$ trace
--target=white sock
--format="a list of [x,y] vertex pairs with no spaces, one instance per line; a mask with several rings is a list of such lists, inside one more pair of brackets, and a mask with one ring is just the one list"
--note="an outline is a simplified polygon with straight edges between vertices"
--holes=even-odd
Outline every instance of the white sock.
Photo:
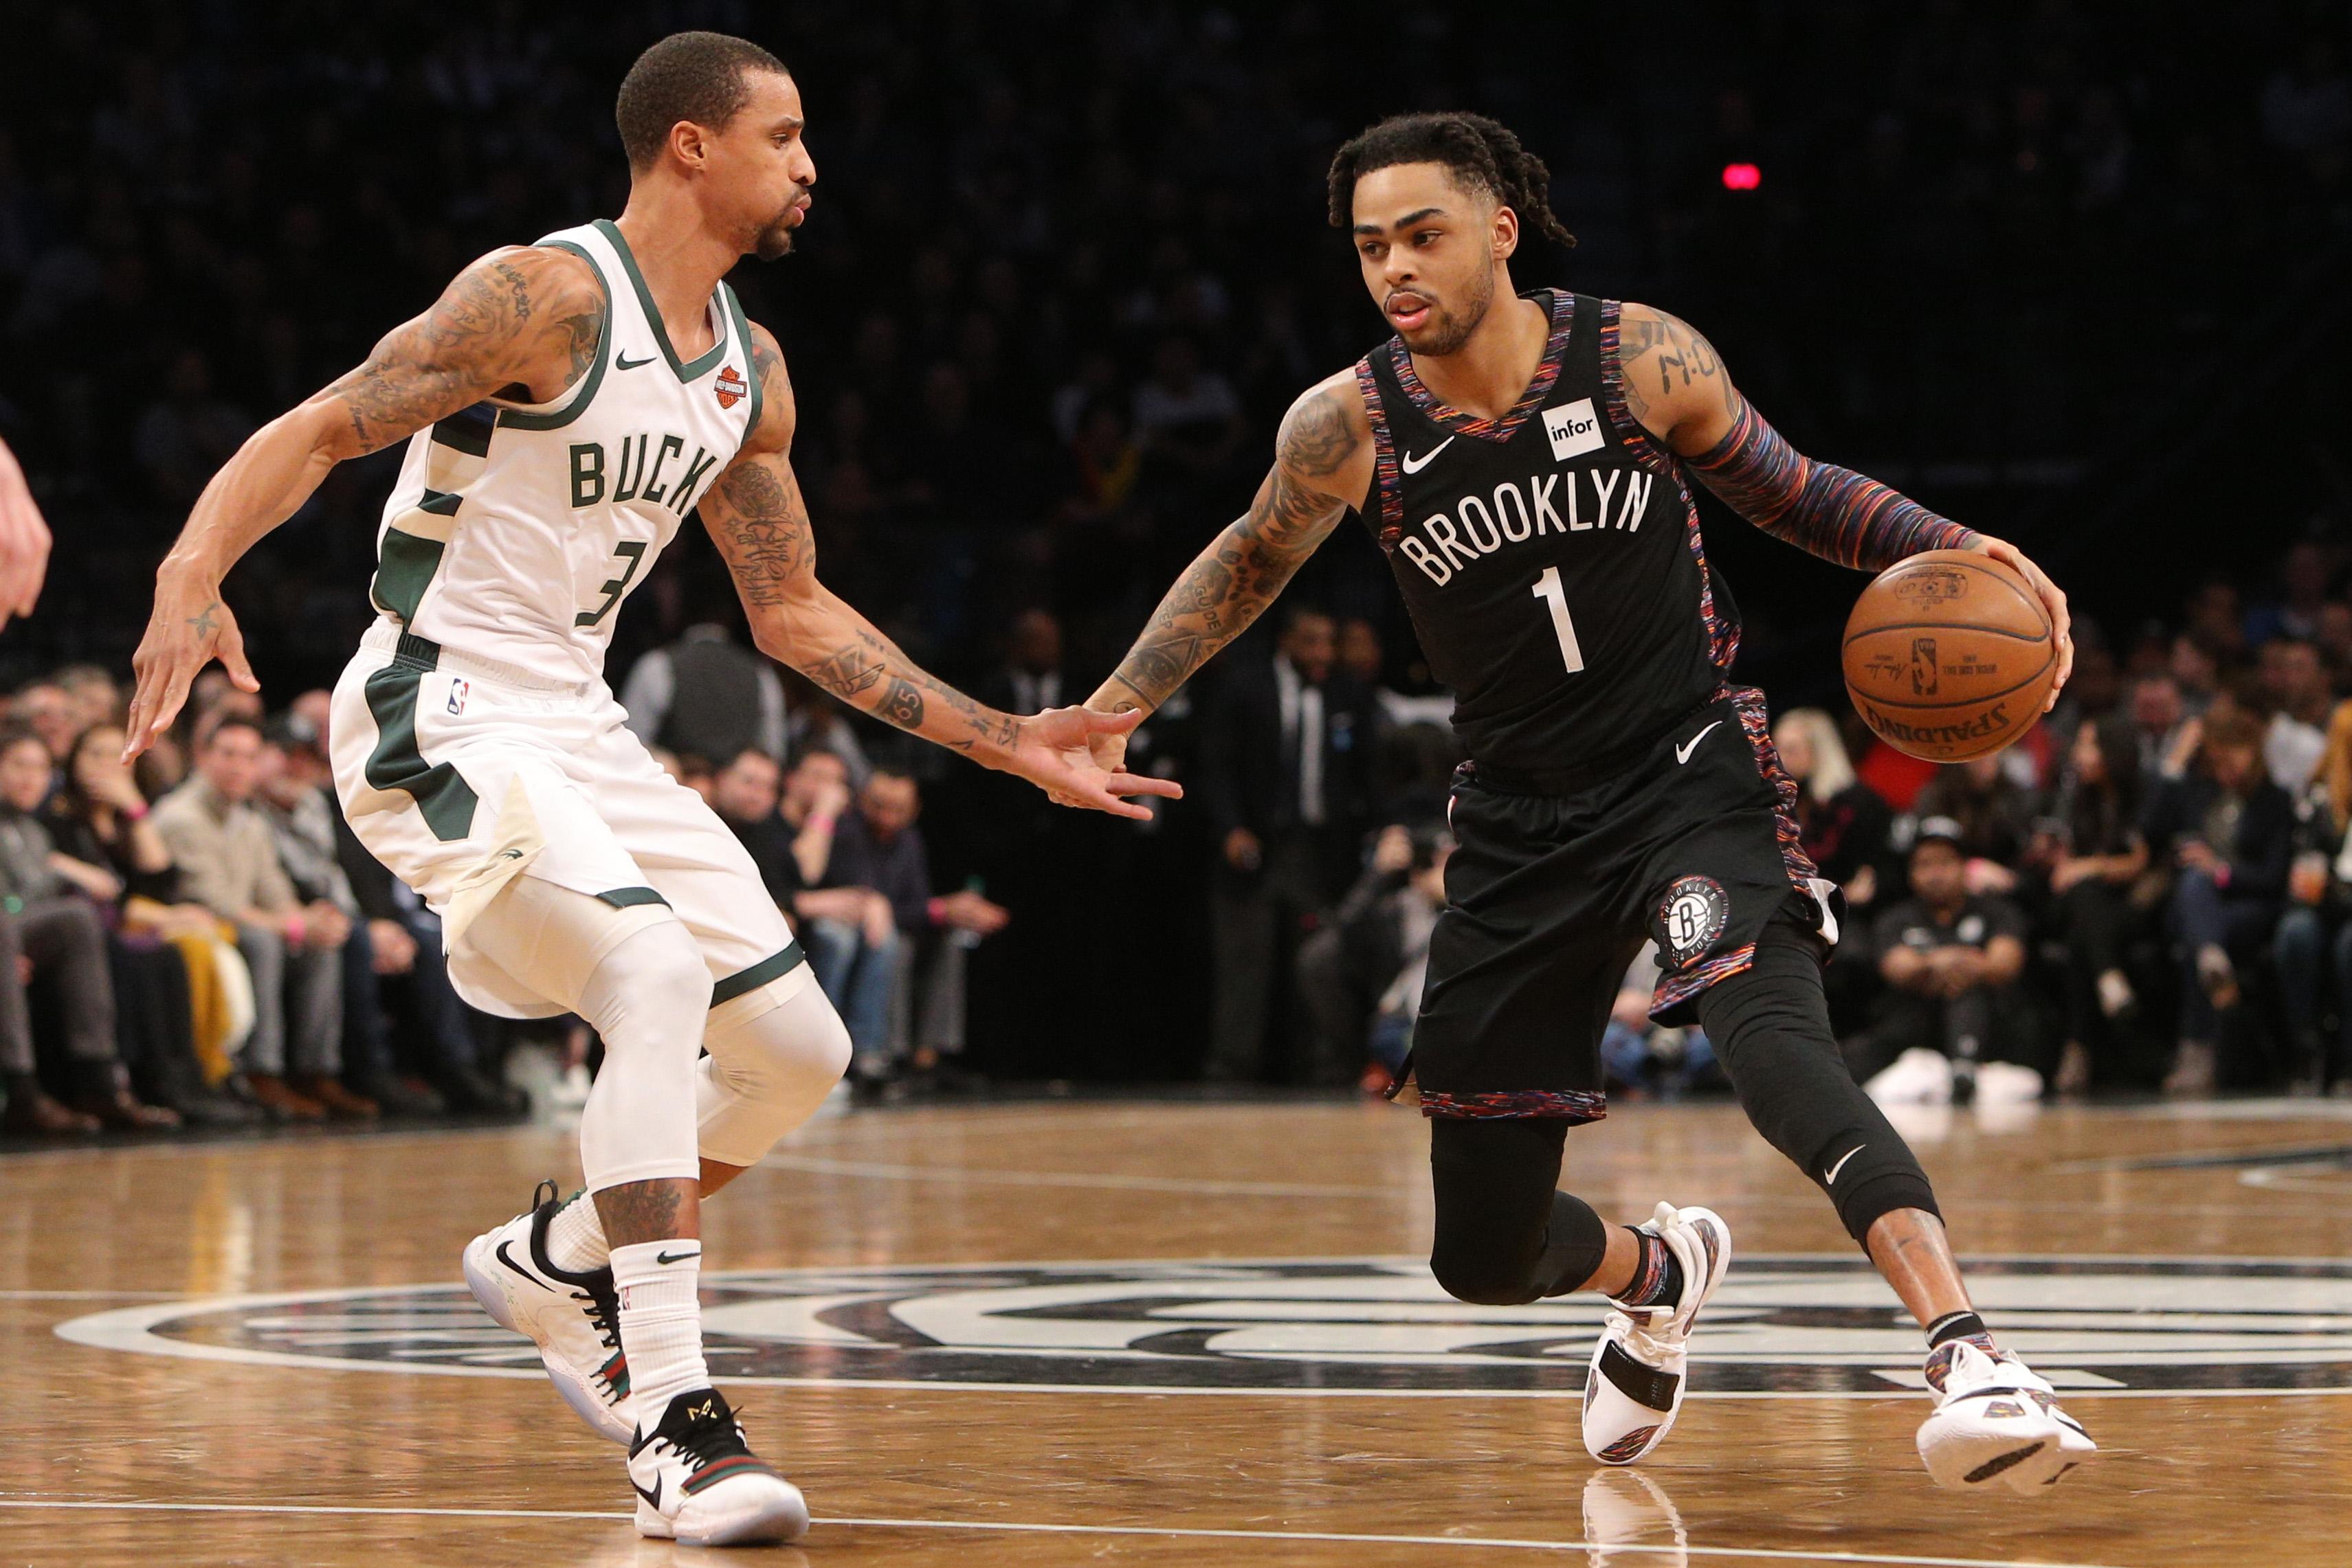
[[700,1240],[687,1239],[618,1246],[611,1249],[611,1263],[619,1302],[621,1337],[641,1431],[656,1427],[677,1395],[711,1386],[702,1351],[698,1290]]
[[585,1273],[604,1267],[610,1260],[610,1250],[594,1202],[586,1193],[581,1191],[561,1206],[549,1224],[546,1245],[549,1256],[556,1267],[571,1273]]

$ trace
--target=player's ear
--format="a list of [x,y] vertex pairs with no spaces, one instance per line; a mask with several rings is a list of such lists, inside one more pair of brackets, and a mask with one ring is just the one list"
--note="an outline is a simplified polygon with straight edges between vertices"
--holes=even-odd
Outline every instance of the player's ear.
[[1497,204],[1491,225],[1491,246],[1493,257],[1497,261],[1507,260],[1514,255],[1519,239],[1519,222],[1516,213],[1508,204]]
[[668,150],[689,168],[700,168],[706,161],[707,154],[703,129],[691,120],[680,120],[672,126],[668,139]]

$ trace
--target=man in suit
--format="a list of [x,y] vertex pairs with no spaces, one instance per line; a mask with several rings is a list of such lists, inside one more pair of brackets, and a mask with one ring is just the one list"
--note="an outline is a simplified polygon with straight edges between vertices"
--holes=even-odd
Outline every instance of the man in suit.
[[1213,896],[1214,996],[1209,1075],[1225,1082],[1250,1082],[1266,1076],[1268,1039],[1289,1039],[1295,948],[1351,880],[1373,807],[1372,771],[1377,709],[1373,695],[1361,682],[1336,669],[1336,626],[1328,613],[1302,607],[1286,616],[1274,658],[1234,667],[1204,718],[1201,796],[1219,844]]

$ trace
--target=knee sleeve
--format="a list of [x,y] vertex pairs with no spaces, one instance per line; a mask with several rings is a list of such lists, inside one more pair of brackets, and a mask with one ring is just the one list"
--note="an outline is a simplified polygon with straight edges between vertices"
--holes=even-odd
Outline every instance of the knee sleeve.
[[710,1055],[700,1063],[697,1088],[699,1152],[707,1159],[740,1167],[756,1165],[777,1141],[812,1116],[846,1070],[851,1053],[850,1036],[823,990],[804,974],[782,978],[712,1010],[704,1042]]
[[1753,966],[1710,987],[1698,1000],[1700,1022],[1749,1120],[1772,1145],[1803,1170],[1831,1198],[1851,1237],[1863,1244],[1872,1224],[1887,1212],[1911,1207],[1939,1214],[1928,1180],[1906,1144],[1855,1082],[1830,1030],[1815,942],[1809,930],[1778,919],[1760,936]]
[[1606,1227],[1588,1204],[1556,1188],[1568,1123],[1549,1118],[1432,1121],[1432,1166],[1437,1225],[1430,1268],[1442,1287],[1457,1299],[1479,1304],[1514,1305],[1579,1290],[1599,1269],[1605,1254]]
[[584,980],[576,1009],[602,1036],[605,1055],[582,1117],[581,1159],[590,1192],[639,1181],[698,1177],[697,1061],[710,1003],[712,982],[698,946],[682,923],[671,915],[638,929],[613,946]]

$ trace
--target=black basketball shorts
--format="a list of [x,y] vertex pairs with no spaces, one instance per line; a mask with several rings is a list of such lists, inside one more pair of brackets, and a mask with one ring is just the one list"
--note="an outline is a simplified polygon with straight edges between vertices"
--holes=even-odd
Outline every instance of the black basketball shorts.
[[1657,940],[1662,971],[1650,1016],[1667,1025],[1696,1020],[1696,999],[1707,987],[1750,966],[1761,928],[1793,899],[1806,923],[1833,944],[1843,901],[1802,852],[1791,810],[1797,792],[1771,745],[1762,693],[1738,687],[1696,712],[1648,752],[1602,781],[1559,793],[1520,789],[1531,781],[1463,768],[1448,808],[1457,847],[1446,871],[1448,903],[1432,932],[1424,1000],[1412,1041],[1412,1075],[1424,1113],[1444,1118],[1550,1117],[1586,1123],[1606,1113],[1599,1045],[1627,969],[1646,937]]

